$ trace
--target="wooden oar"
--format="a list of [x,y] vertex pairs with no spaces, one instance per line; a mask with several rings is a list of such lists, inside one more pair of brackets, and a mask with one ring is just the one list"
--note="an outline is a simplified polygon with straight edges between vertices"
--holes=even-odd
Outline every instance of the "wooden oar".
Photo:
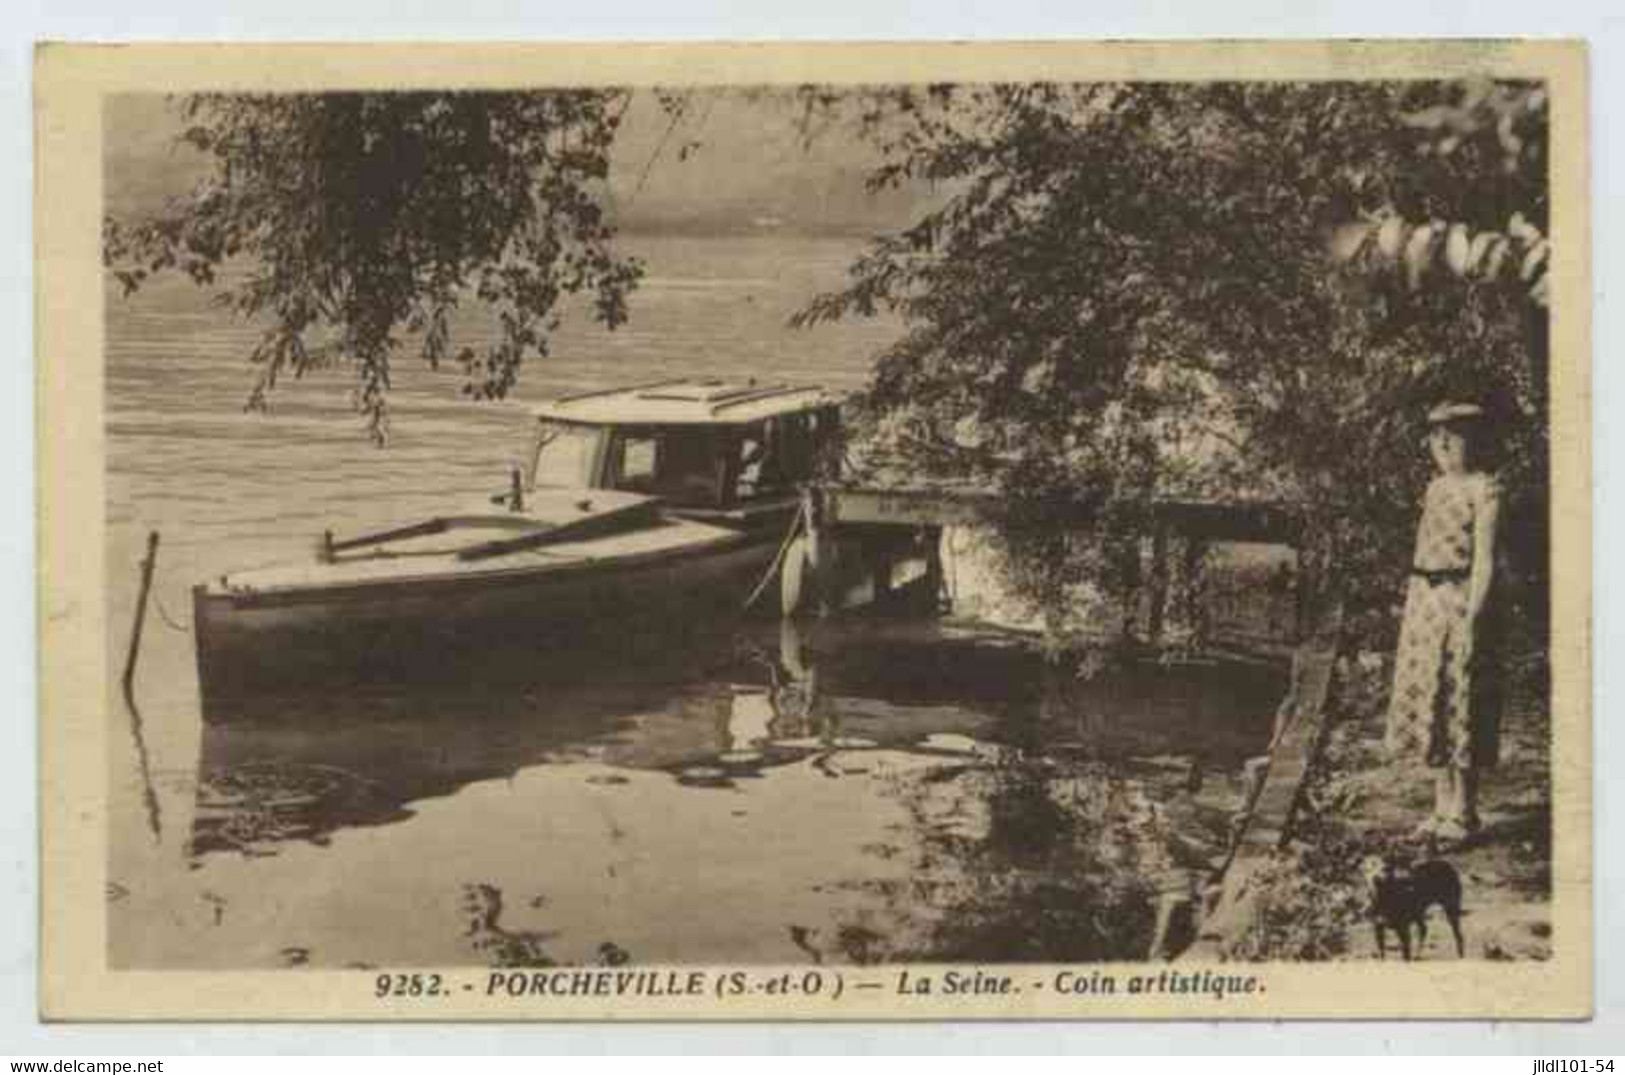
[[559,539],[556,533],[557,527],[535,531],[516,537],[483,542],[457,551],[456,558],[461,561],[473,561],[498,556],[539,546]]
[[[321,554],[324,561],[331,562],[338,553],[393,541],[444,533],[455,524],[447,518],[434,518],[425,522],[365,535],[342,541],[334,541],[330,530],[324,533]],[[511,474],[511,485],[508,492],[490,496],[491,503],[504,505],[513,513],[521,513],[524,508],[522,477],[519,468],[514,467]]]
[[341,541],[334,541],[330,530],[325,532],[322,548],[323,559],[330,563],[338,553],[391,541],[442,533],[449,529],[450,524],[443,518],[435,518],[425,522],[379,532]]
[[611,509],[516,536],[479,543],[460,550],[455,554],[459,561],[473,561],[525,550],[557,542],[587,539],[627,529],[656,517],[657,501],[647,500]]

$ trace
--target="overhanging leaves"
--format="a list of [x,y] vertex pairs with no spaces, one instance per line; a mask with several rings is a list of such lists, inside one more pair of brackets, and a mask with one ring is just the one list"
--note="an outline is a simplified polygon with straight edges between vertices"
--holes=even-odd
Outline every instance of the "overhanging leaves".
[[[504,396],[526,356],[545,356],[563,297],[583,292],[592,298],[596,318],[611,329],[625,320],[627,296],[642,272],[638,261],[618,255],[600,199],[627,91],[551,90],[507,93],[368,93],[197,96],[186,99],[184,141],[210,158],[213,172],[192,194],[145,220],[104,221],[104,259],[128,293],[158,272],[177,270],[219,290],[222,302],[243,317],[265,316],[269,323],[251,358],[262,367],[248,404],[259,408],[282,374],[298,375],[335,358],[355,363],[357,404],[379,441],[387,434],[386,394],[403,332],[419,336],[421,355],[432,367],[452,358],[466,370],[465,392],[478,399]],[[489,305],[501,328],[496,342],[480,352],[467,347],[449,355],[448,316],[468,297]],[[244,268],[225,284],[219,270],[229,262]]]

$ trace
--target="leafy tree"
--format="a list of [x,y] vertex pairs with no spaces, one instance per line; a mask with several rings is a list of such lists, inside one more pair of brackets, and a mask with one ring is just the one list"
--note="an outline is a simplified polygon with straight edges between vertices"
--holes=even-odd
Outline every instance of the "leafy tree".
[[[848,287],[812,301],[800,322],[894,311],[906,330],[879,358],[870,401],[883,431],[926,476],[989,479],[1007,492],[1016,572],[1061,620],[1080,583],[1117,602],[1139,586],[1138,541],[1158,495],[1284,498],[1307,519],[1317,579],[1379,613],[1397,588],[1426,461],[1419,445],[1425,402],[1445,390],[1487,395],[1508,437],[1504,476],[1531,505],[1545,487],[1546,108],[1543,88],[1519,83],[1366,83],[1034,84],[801,90],[808,125],[849,122],[872,138],[881,155],[872,187],[935,183],[941,198],[907,228],[881,238],[853,267]],[[402,333],[416,333],[431,365],[449,358],[448,315],[470,294],[494,308],[503,332],[488,352],[458,351],[471,396],[504,395],[527,354],[544,354],[564,295],[586,291],[605,325],[620,324],[641,266],[617,254],[600,198],[627,91],[555,90],[515,93],[387,93],[189,98],[186,141],[212,158],[214,174],[188,199],[147,220],[106,222],[106,261],[130,290],[154,272],[180,268],[244,316],[268,315],[255,406],[281,375],[344,356],[357,364],[357,402],[379,438],[386,430],[385,394]],[[1100,540],[1082,541],[1040,523],[1084,506],[1098,515]],[[661,97],[673,117],[686,105],[681,94]],[[247,273],[223,278],[218,270],[239,258]]]
[[[1479,137],[1422,153],[1439,128],[1417,120],[1459,103],[1457,85],[1436,83],[1164,84],[944,86],[884,91],[864,107],[885,162],[872,174],[875,186],[926,178],[947,193],[944,204],[872,246],[852,267],[848,287],[813,301],[801,322],[892,311],[908,328],[879,358],[872,401],[880,427],[911,465],[941,477],[969,477],[1000,484],[1011,506],[1009,541],[1018,579],[1064,623],[1079,584],[1126,601],[1140,583],[1137,542],[1158,495],[1257,497],[1289,501],[1307,520],[1316,580],[1384,623],[1409,551],[1417,495],[1428,465],[1420,446],[1426,402],[1446,390],[1488,393],[1513,441],[1511,481],[1530,487],[1544,434],[1543,371],[1532,371],[1527,295],[1464,273],[1453,287],[1416,287],[1432,266],[1420,256],[1410,273],[1373,272],[1362,258],[1338,260],[1327,250],[1351,221],[1376,231],[1386,217],[1503,223],[1513,210],[1544,220],[1543,125],[1519,135],[1531,149],[1509,168],[1489,165]],[[1081,541],[1030,523],[1082,505],[1098,513],[1096,540]]]
[[[421,355],[433,366],[453,357],[468,374],[464,392],[480,399],[507,393],[526,355],[544,356],[565,295],[590,294],[597,319],[612,329],[627,318],[627,297],[642,272],[637,260],[617,255],[602,200],[611,144],[630,96],[627,91],[571,89],[504,93],[446,92],[202,95],[184,99],[185,142],[210,158],[212,173],[189,195],[147,219],[104,222],[104,259],[129,293],[154,273],[177,269],[218,290],[220,301],[242,317],[267,316],[268,324],[251,358],[262,368],[248,405],[261,408],[280,377],[336,360],[353,360],[357,373],[356,404],[379,441],[387,434],[386,394],[403,333],[419,335]],[[464,347],[451,356],[448,317],[470,297],[490,305],[501,326],[497,341],[482,353]],[[241,263],[243,274],[221,275],[227,263]]]
[[1545,272],[1551,248],[1545,237],[1549,211],[1546,174],[1549,133],[1548,98],[1544,86],[1482,79],[1446,85],[1433,103],[1404,115],[1403,124],[1419,133],[1413,149],[1428,167],[1418,168],[1400,203],[1388,207],[1378,218],[1354,222],[1339,231],[1333,252],[1344,261],[1365,257],[1373,264],[1402,271],[1413,290],[1427,277],[1442,278],[1448,273],[1480,283],[1499,283],[1527,289],[1531,301],[1544,309],[1549,300],[1549,280]]

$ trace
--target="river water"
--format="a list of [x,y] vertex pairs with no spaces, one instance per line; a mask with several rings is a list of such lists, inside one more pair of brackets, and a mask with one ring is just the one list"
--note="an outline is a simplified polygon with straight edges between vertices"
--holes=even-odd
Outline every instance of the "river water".
[[[1282,677],[1264,664],[1154,664],[1084,682],[1004,633],[970,622],[826,621],[811,627],[746,621],[681,624],[632,653],[575,654],[564,669],[538,661],[455,685],[313,689],[293,682],[243,703],[227,725],[202,721],[190,626],[190,585],[229,569],[304,555],[322,529],[349,532],[433,511],[449,497],[501,486],[529,431],[523,402],[476,406],[458,399],[459,375],[402,367],[396,378],[392,442],[375,450],[346,404],[346,371],[322,371],[278,389],[271,416],[243,414],[254,329],[219,312],[188,283],[164,279],[129,299],[107,293],[109,667],[122,667],[146,533],[160,530],[162,542],[132,712],[110,695],[109,957],[114,967],[258,967],[949,960],[1076,960],[1143,957],[1162,878],[1210,862],[1238,791],[1236,769],[1266,744]],[[628,326],[612,334],[575,324],[523,379],[529,397],[679,374],[781,375],[855,389],[893,328],[883,323],[792,332],[784,320],[815,291],[839,286],[856,244],[847,240],[631,238],[650,268]],[[482,325],[468,316],[458,339],[478,342]]]

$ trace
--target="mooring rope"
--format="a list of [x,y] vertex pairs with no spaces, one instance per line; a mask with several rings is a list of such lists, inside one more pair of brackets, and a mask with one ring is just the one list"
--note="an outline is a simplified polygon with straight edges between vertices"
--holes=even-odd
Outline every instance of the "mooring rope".
[[176,621],[168,612],[159,593],[155,590],[152,595],[152,599],[160,617],[167,626],[176,631],[183,633],[190,633],[191,629],[187,626]]
[[758,599],[770,580],[776,575],[790,546],[797,535],[806,514],[806,504],[802,503],[792,519],[788,530],[773,560],[765,573],[742,606],[741,610],[748,610]]

